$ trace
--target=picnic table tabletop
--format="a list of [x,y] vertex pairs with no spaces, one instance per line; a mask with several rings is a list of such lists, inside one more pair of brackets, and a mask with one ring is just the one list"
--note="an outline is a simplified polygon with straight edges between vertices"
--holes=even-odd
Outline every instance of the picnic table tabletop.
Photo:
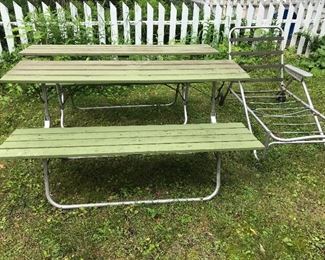
[[144,55],[190,55],[199,55],[218,54],[217,50],[206,44],[195,44],[191,45],[177,44],[175,45],[32,45],[28,47],[20,52],[23,56],[92,56],[105,56],[114,55],[121,56]]
[[241,80],[248,79],[249,75],[235,62],[230,60],[209,60],[153,61],[123,61],[119,60],[111,61],[104,60],[98,61],[58,61],[25,60],[21,61],[3,76],[0,80],[1,83],[32,83],[65,84],[124,84],[153,83],[185,83],[208,82],[231,80]]

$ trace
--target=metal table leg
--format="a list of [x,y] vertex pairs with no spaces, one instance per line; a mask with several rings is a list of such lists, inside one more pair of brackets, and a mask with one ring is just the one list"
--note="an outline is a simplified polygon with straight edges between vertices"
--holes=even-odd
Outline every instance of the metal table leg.
[[49,111],[48,104],[48,87],[44,84],[41,85],[41,89],[42,95],[41,93],[41,98],[44,104],[44,128],[50,128],[51,122]]
[[212,84],[211,101],[211,114],[210,119],[211,117],[211,123],[215,123],[217,122],[216,111],[216,101],[217,97],[216,94],[217,90],[217,86],[216,82],[213,82]]
[[58,96],[59,103],[60,109],[60,124],[61,128],[64,128],[64,113],[65,99],[64,90],[62,86],[58,84],[56,85],[56,89]]
[[184,83],[186,84],[182,85],[182,90],[181,97],[183,101],[184,118],[184,123],[182,124],[187,124],[188,120],[187,106],[188,102],[189,83]]
[[218,193],[221,184],[220,180],[221,164],[221,159],[219,154],[215,154],[217,163],[216,162],[215,179],[215,187],[212,193],[204,197],[177,198],[171,199],[163,199],[141,200],[120,201],[112,202],[89,203],[81,204],[61,204],[54,201],[52,197],[50,192],[49,177],[49,160],[43,160],[44,174],[45,191],[46,197],[51,205],[58,208],[63,209],[68,209],[83,208],[94,207],[113,206],[124,205],[147,204],[159,204],[166,203],[181,202],[204,201],[210,200],[215,197]]

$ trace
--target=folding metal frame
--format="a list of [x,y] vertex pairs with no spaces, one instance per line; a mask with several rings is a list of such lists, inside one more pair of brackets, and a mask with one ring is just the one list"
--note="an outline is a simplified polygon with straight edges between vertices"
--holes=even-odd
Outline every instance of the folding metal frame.
[[137,200],[118,201],[110,202],[85,203],[81,204],[62,204],[55,202],[52,196],[50,191],[49,174],[49,160],[43,160],[45,191],[46,197],[50,204],[57,208],[64,209],[88,208],[93,207],[116,206],[125,205],[148,204],[161,204],[179,202],[191,202],[206,201],[210,200],[215,197],[218,193],[220,188],[221,183],[220,179],[221,165],[221,159],[219,153],[214,153],[216,160],[216,167],[214,180],[215,182],[215,187],[212,193],[206,196],[202,197],[175,198],[167,199],[159,199]]
[[[269,78],[268,77],[254,78],[248,80],[229,83],[225,91],[221,86],[217,96],[220,105],[222,106],[230,92],[243,106],[248,127],[251,132],[253,132],[251,118],[255,119],[266,133],[265,143],[266,149],[275,144],[298,144],[321,143],[325,144],[325,137],[322,123],[325,123],[325,116],[314,107],[305,79],[312,76],[312,74],[291,65],[284,64],[284,52],[285,46],[282,28],[277,26],[242,26],[231,28],[229,35],[229,60],[233,59],[233,57],[242,55],[246,57],[263,57],[267,60],[272,56],[280,58],[279,64],[273,64],[251,65],[239,64],[245,69],[280,69],[276,76]],[[260,42],[272,42],[272,41],[279,44],[279,50],[261,51],[254,50],[255,46]],[[289,87],[293,81],[299,82],[305,96],[304,100],[294,93]],[[252,51],[233,51],[234,47],[241,42],[247,42],[251,43]],[[277,84],[275,89],[269,88],[264,89],[256,88],[250,88],[250,84],[256,84],[260,83],[265,85],[274,82]],[[273,32],[277,35],[256,36],[257,30]],[[260,159],[256,151],[254,151],[255,158]],[[289,80],[285,81],[285,75],[289,75]],[[239,90],[234,90],[236,84]]]

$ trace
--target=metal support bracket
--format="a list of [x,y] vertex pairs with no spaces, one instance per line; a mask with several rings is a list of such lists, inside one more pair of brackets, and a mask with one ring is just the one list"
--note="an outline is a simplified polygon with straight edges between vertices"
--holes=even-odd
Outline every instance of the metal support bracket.
[[54,201],[51,195],[50,189],[49,178],[49,160],[43,160],[44,175],[45,193],[46,197],[50,204],[57,208],[64,209],[88,208],[93,207],[115,206],[124,205],[148,204],[158,204],[178,202],[187,202],[202,201],[206,201],[210,200],[215,197],[218,193],[220,188],[220,184],[221,160],[220,155],[215,153],[217,164],[216,162],[215,181],[215,187],[212,193],[204,197],[177,198],[167,199],[162,199],[140,200],[119,201],[113,202],[86,203],[84,204],[61,204]]

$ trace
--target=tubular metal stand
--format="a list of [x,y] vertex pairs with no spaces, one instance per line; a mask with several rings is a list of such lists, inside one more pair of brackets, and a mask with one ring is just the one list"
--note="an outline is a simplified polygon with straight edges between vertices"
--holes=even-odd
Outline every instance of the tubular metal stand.
[[[74,107],[80,110],[86,110],[107,109],[130,108],[156,107],[166,107],[174,105],[177,101],[178,95],[182,98],[183,102],[184,110],[184,124],[186,124],[188,120],[187,108],[188,98],[188,84],[183,84],[180,92],[180,85],[182,84],[177,84],[176,88],[170,87],[172,86],[167,85],[165,86],[175,91],[175,95],[172,101],[167,103],[147,104],[125,105],[105,106],[101,106],[83,107],[76,105],[73,95],[70,96],[72,104]],[[57,85],[56,88],[57,91],[60,108],[60,124],[63,129],[64,126],[64,112],[65,104],[68,99],[65,96],[64,89],[61,85]]]
[[215,175],[215,189],[211,194],[204,197],[179,198],[167,199],[138,200],[121,201],[113,202],[88,203],[82,204],[61,204],[54,201],[52,197],[50,192],[49,177],[49,160],[43,160],[44,174],[45,191],[46,197],[50,204],[57,208],[64,209],[71,209],[82,208],[97,207],[112,206],[125,205],[148,204],[157,204],[179,202],[205,201],[210,200],[216,196],[220,188],[221,159],[219,154],[215,153],[215,155],[217,161]]

